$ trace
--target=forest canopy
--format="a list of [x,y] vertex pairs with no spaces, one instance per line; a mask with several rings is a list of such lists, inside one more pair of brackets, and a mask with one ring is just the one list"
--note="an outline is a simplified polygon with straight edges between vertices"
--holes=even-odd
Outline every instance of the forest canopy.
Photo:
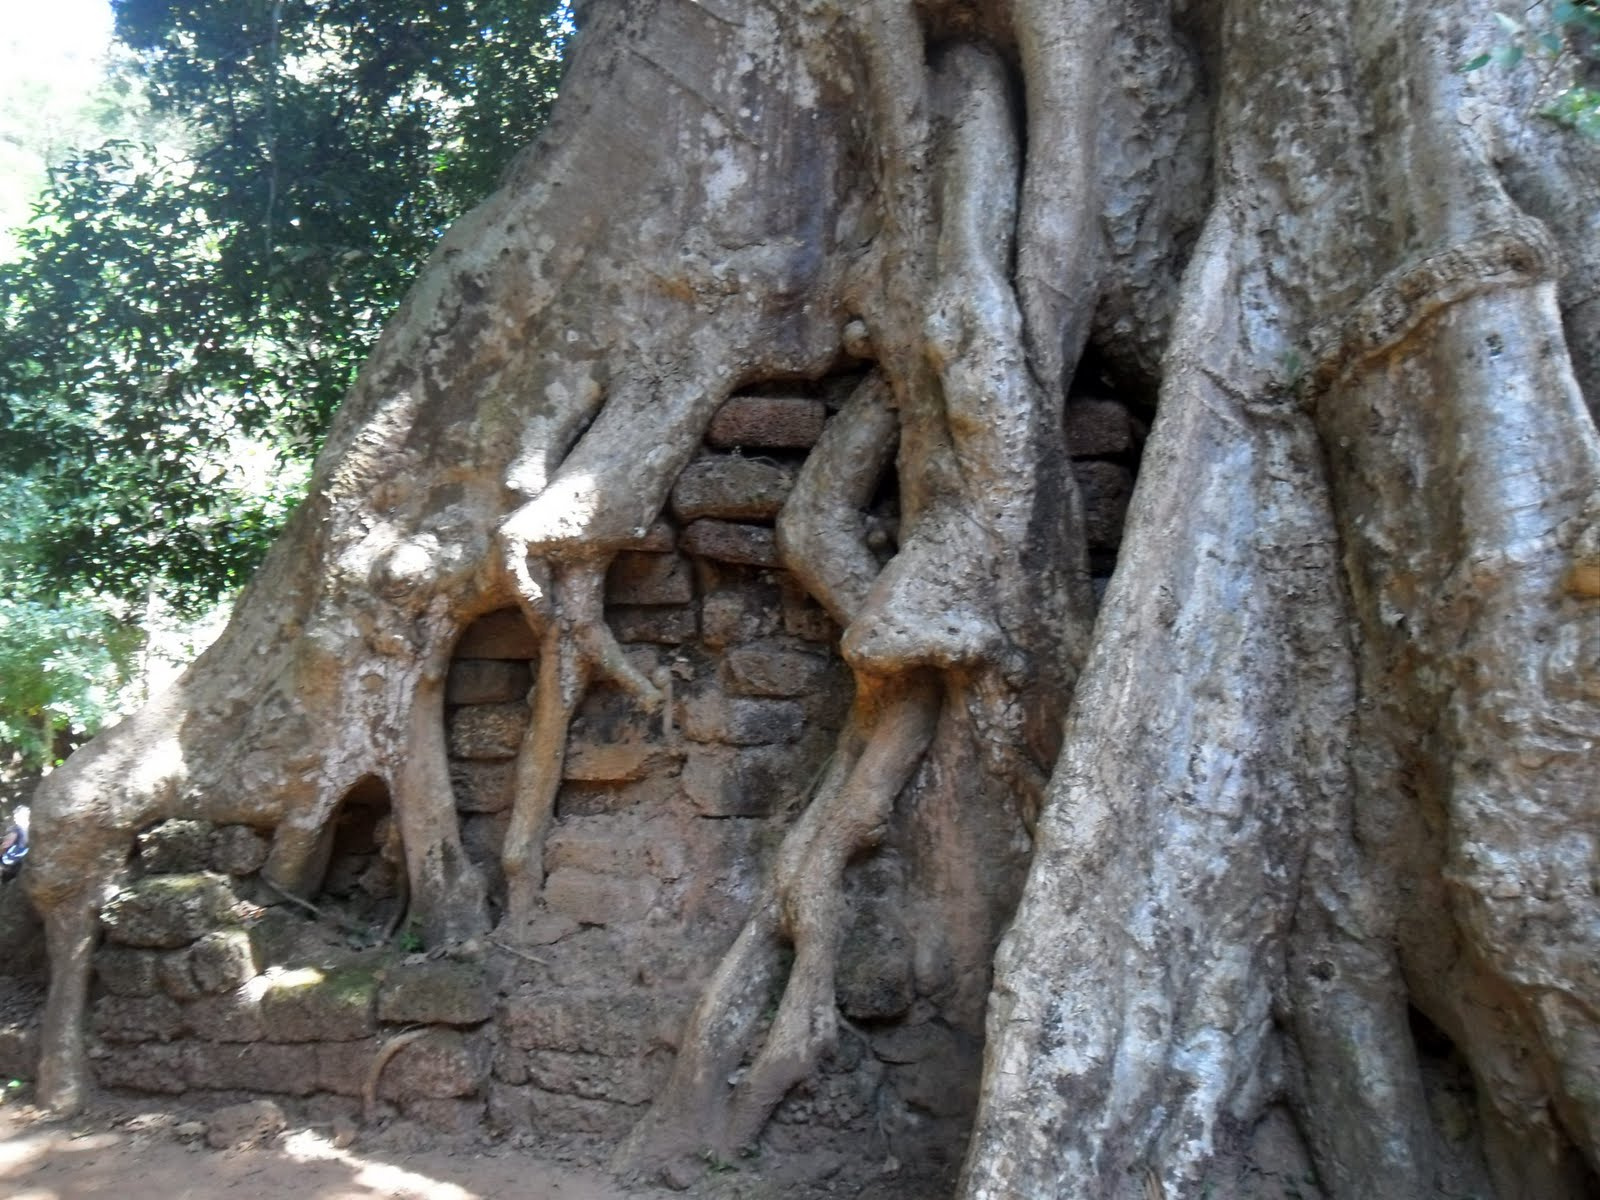
[[541,127],[555,91],[571,14],[555,2],[537,19],[511,0],[448,0],[442,3],[240,0],[225,3],[116,0],[113,60],[95,110],[100,135],[56,161],[12,261],[0,264],[0,490],[7,508],[0,618],[0,743],[27,761],[47,761],[105,716],[147,636],[148,614],[193,615],[231,594],[251,573],[296,500],[332,412],[444,227],[492,188],[509,160]]

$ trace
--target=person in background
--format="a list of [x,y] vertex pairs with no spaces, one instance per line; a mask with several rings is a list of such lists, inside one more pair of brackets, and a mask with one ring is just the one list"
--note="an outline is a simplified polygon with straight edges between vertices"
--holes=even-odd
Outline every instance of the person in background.
[[20,871],[22,862],[28,852],[28,833],[30,810],[25,804],[15,809],[10,826],[0,838],[0,881],[10,881]]

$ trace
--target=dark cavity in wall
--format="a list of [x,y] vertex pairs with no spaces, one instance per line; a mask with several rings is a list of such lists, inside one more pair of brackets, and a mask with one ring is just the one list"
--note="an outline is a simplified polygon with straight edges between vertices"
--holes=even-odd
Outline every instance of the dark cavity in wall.
[[1097,598],[1102,596],[1116,565],[1124,524],[1153,414],[1153,402],[1143,389],[1129,387],[1109,368],[1101,355],[1091,347],[1084,353],[1070,386],[1064,413],[1066,439],[1082,501],[1090,571]]

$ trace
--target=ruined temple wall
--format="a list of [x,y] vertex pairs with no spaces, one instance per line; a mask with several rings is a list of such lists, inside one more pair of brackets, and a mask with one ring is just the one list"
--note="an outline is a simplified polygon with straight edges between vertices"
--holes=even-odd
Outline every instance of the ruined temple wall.
[[[607,620],[638,669],[671,674],[672,698],[665,715],[648,716],[609,686],[590,691],[571,726],[556,809],[544,843],[545,907],[530,935],[432,954],[410,936],[382,781],[368,780],[349,795],[329,836],[327,873],[313,910],[272,891],[259,877],[269,838],[253,829],[172,820],[145,832],[126,886],[106,908],[92,1023],[95,1074],[102,1085],[165,1093],[207,1090],[275,1094],[354,1109],[370,1088],[377,1112],[396,1112],[434,1127],[618,1139],[635,1123],[667,1074],[686,1015],[755,901],[774,852],[829,754],[852,700],[851,676],[837,655],[838,629],[778,563],[771,524],[843,386],[824,383],[795,392],[737,396],[721,410],[645,547],[616,556],[607,583]],[[814,1150],[850,1130],[913,1148],[961,1144],[980,1047],[917,991],[906,947],[868,920],[848,931],[840,964],[841,1047],[819,1077],[780,1104],[766,1138],[777,1152]],[[485,616],[462,634],[447,683],[445,720],[452,783],[465,849],[487,876],[496,913],[505,893],[499,865],[538,648],[517,611]],[[1082,395],[1067,405],[1067,430],[1085,499],[1092,570],[1109,576],[1143,435],[1138,417],[1118,402]],[[866,515],[870,542],[887,558],[895,547],[897,497],[888,485]],[[871,861],[854,869],[850,887],[866,900],[883,885]]]

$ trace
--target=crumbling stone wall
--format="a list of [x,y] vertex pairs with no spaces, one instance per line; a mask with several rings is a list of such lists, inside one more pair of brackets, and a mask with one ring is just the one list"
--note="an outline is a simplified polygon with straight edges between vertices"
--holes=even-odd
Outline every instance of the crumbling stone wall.
[[[170,820],[144,832],[125,886],[104,909],[91,1056],[101,1085],[165,1093],[211,1090],[344,1099],[452,1131],[477,1127],[618,1139],[637,1121],[668,1073],[683,1022],[756,897],[772,854],[823,766],[850,707],[850,674],[837,655],[838,628],[780,565],[772,526],[806,455],[853,379],[742,394],[725,403],[644,546],[617,556],[606,582],[607,621],[644,675],[670,674],[672,702],[649,717],[614,687],[592,688],[572,723],[554,819],[544,841],[545,913],[517,947],[494,940],[431,955],[403,922],[405,898],[382,781],[367,780],[349,795],[330,835],[323,889],[307,904],[274,891],[259,878],[268,838],[249,827]],[[821,1077],[780,1104],[766,1138],[773,1152],[812,1152],[850,1132],[888,1140],[899,1155],[957,1154],[974,1101],[980,1043],[917,993],[909,939],[885,898],[894,893],[892,855],[853,866],[849,883],[858,908],[842,954],[837,991],[848,1034]],[[484,616],[460,637],[446,687],[446,735],[463,844],[503,906],[500,852],[512,805],[515,764],[527,727],[537,645],[515,609]],[[1113,565],[1144,427],[1116,400],[1076,395],[1065,412],[1076,473],[1085,494],[1093,573],[1103,582]],[[890,486],[869,511],[869,541],[887,559],[895,550],[897,504]]]

